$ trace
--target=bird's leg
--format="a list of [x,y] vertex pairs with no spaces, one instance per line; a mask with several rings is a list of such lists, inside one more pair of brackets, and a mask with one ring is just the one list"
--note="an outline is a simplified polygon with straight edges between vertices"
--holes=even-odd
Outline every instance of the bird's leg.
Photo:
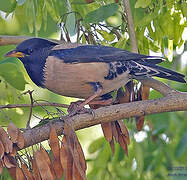
[[97,97],[101,96],[101,95],[103,91],[102,85],[98,82],[92,82],[89,84],[93,85],[94,91],[95,91],[94,94],[81,103],[79,100],[77,104],[77,102],[75,102],[74,106],[72,102],[70,109],[69,107],[68,110],[69,116],[72,116],[78,113],[84,113],[86,112],[91,113],[93,114],[92,110],[88,109],[84,109],[84,106],[88,104]]

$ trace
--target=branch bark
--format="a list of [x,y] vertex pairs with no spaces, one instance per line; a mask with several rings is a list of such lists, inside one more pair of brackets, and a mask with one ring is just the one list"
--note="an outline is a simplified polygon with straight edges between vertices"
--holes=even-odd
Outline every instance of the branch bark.
[[[52,121],[49,123],[42,126],[27,130],[23,133],[25,141],[24,149],[25,148],[48,139],[49,138],[50,128],[53,125],[55,125],[58,135],[62,135],[64,127],[64,121],[68,121],[72,126],[76,130],[86,128],[91,126],[106,122],[116,121],[124,118],[137,117],[139,116],[153,114],[165,112],[179,111],[183,111],[187,110],[187,92],[180,92],[173,90],[169,88],[170,93],[164,93],[168,96],[154,100],[139,101],[135,102],[128,103],[109,106],[100,108],[94,111],[95,116],[93,120],[92,115],[88,114],[84,114],[78,115],[71,117],[65,116]],[[153,81],[151,87],[154,83],[154,86],[158,86],[157,81]],[[143,83],[149,84],[150,78],[147,83],[144,79]],[[167,86],[163,85],[163,86],[160,90],[160,92],[164,91],[162,88]]]
[[[32,38],[34,37],[24,36],[10,36],[4,35],[6,36],[1,35],[0,38],[0,46],[11,45],[16,45],[24,41],[25,40]],[[50,40],[60,44],[61,43],[65,41],[61,40],[63,41],[54,39],[48,39]]]

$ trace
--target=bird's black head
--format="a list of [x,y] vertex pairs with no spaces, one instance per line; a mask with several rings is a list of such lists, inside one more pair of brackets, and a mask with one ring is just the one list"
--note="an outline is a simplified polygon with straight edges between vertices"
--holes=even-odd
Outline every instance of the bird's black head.
[[56,45],[59,45],[56,43],[45,39],[37,38],[33,38],[26,40],[21,43],[13,50],[7,53],[5,56],[10,57],[16,57],[20,59],[24,65],[29,75],[33,82],[39,86],[43,86],[43,79],[44,81],[43,70],[45,65],[46,59],[48,56],[51,49]]

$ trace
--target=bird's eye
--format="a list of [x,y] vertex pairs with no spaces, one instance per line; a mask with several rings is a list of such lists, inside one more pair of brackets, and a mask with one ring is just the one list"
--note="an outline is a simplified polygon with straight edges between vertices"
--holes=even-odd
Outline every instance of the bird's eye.
[[33,53],[33,49],[29,48],[27,51],[28,55],[31,55]]

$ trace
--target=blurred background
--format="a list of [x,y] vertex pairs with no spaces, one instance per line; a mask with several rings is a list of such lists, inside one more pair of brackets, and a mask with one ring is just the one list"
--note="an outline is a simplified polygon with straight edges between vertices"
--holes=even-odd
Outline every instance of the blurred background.
[[[187,175],[187,112],[172,112],[147,116],[143,130],[139,132],[136,129],[136,124],[134,119],[123,119],[129,131],[131,140],[129,148],[129,154],[128,158],[118,144],[115,144],[116,151],[113,157],[109,144],[105,141],[100,125],[77,131],[77,134],[85,154],[88,166],[87,175],[88,180],[102,179],[107,180],[113,179],[117,180],[126,179],[143,179],[147,180],[158,179],[186,179]],[[131,50],[126,15],[124,12],[123,1],[119,0],[5,0],[0,0],[0,37],[9,35],[20,36],[38,37],[93,44],[99,44]],[[136,31],[136,35],[139,53],[163,56],[166,60],[161,66],[172,69],[187,75],[187,11],[187,4],[185,0],[156,0],[152,1],[148,0],[131,0],[130,3]],[[21,62],[15,59],[5,59],[4,54],[15,47],[15,45],[0,46],[0,105],[13,104],[29,104],[30,100],[28,95],[22,95],[27,90],[34,90],[33,97],[38,103],[43,102],[55,102],[68,104],[76,99],[59,96],[45,89],[38,88],[29,78]],[[17,108],[15,109],[0,109],[0,125],[6,127],[12,121],[18,128],[24,128],[29,115],[29,108]],[[34,107],[31,122],[32,127],[38,124],[41,119],[57,116],[58,110],[53,107]],[[158,79],[168,84],[173,88],[183,92],[187,91],[187,86],[184,84]],[[162,97],[158,92],[151,90],[150,97],[152,99]],[[0,179],[11,179],[5,170]],[[170,174],[180,173],[186,174],[186,176],[170,176]],[[174,167],[186,167],[178,172]],[[60,109],[66,112],[66,109]]]

